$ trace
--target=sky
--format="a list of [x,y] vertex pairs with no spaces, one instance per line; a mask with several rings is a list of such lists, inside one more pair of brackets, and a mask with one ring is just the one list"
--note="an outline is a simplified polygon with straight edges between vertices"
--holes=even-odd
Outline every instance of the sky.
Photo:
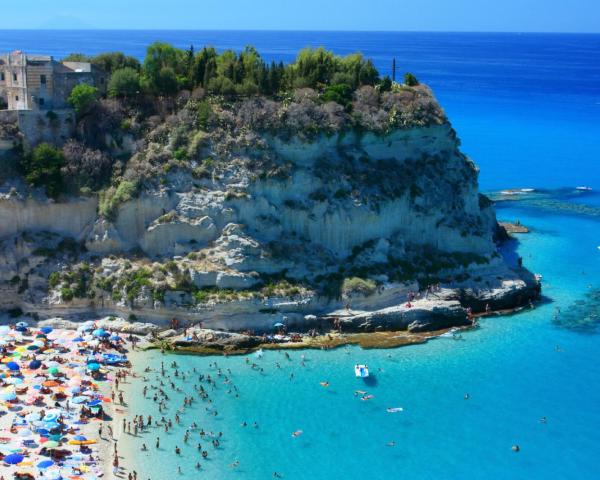
[[354,30],[407,31],[458,31],[559,32],[600,33],[600,0],[21,0],[15,1],[1,0],[0,29],[178,29],[201,30]]

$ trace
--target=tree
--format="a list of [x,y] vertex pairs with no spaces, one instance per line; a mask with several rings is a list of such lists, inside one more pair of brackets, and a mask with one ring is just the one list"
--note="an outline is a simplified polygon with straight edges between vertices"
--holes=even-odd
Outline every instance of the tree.
[[328,102],[332,101],[337,103],[342,106],[347,107],[352,99],[352,89],[349,85],[343,84],[336,84],[338,85],[333,85],[326,88],[323,94],[322,99],[324,102]]
[[86,83],[82,83],[75,86],[72,90],[68,98],[68,102],[75,110],[78,116],[83,116],[91,110],[98,100],[98,89]]
[[61,151],[51,145],[46,143],[42,143],[33,149],[33,151],[22,159],[22,168],[26,179],[29,184],[37,187],[44,186],[48,196],[54,198],[58,197],[64,188],[63,179],[61,173],[61,169],[64,165],[64,157]]
[[90,57],[82,53],[71,53],[64,58],[63,57],[62,62],[88,62],[90,61]]
[[165,95],[171,95],[175,94],[178,90],[178,81],[177,77],[173,68],[169,67],[163,67],[160,71],[154,85],[158,93]]
[[121,52],[106,52],[108,53],[103,53],[96,56],[91,59],[91,63],[95,65],[107,73],[111,74],[118,70],[125,68],[131,68],[137,71],[139,71],[141,67],[140,62],[135,57],[127,56]]
[[140,91],[140,75],[136,70],[130,67],[126,67],[117,70],[113,73],[108,84],[108,93],[110,97],[128,97],[135,96]]
[[391,90],[392,86],[392,81],[389,76],[386,75],[381,81],[379,85],[379,88],[381,92],[386,92]]
[[415,86],[419,85],[419,83],[417,79],[412,73],[408,72],[404,74],[404,81],[405,85],[410,86]]

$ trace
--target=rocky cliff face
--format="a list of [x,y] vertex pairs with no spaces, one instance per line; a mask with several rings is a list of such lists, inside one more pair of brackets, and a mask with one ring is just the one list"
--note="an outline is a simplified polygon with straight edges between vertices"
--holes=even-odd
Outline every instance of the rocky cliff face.
[[[497,223],[491,202],[477,192],[477,168],[459,149],[459,142],[449,122],[444,119],[421,126],[396,127],[382,133],[354,129],[310,135],[278,135],[270,131],[248,137],[242,145],[237,137],[224,155],[219,149],[224,143],[207,140],[200,146],[202,161],[191,159],[187,168],[164,168],[160,181],[146,183],[137,196],[115,204],[109,213],[100,214],[96,196],[54,201],[6,186],[0,201],[0,284],[3,291],[0,307],[33,309],[42,314],[131,313],[154,320],[175,316],[202,320],[222,329],[267,328],[280,318],[306,328],[312,324],[304,316],[324,315],[349,304],[360,306],[360,315],[347,323],[355,328],[407,328],[412,321],[430,316],[432,327],[464,322],[462,309],[475,290],[492,303],[510,289],[515,307],[536,294],[536,281],[525,270],[509,268],[497,253],[493,238]],[[150,135],[138,151],[138,160],[174,152],[173,137],[186,118],[173,119],[167,132]],[[410,290],[441,281],[454,292],[437,303],[429,301],[410,311],[399,307]],[[503,287],[498,281],[499,276],[512,284]]]

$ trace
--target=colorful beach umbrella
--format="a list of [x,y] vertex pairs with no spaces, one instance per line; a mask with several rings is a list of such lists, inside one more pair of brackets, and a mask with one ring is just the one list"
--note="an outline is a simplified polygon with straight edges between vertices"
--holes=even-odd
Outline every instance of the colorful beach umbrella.
[[8,369],[12,371],[18,371],[20,370],[20,366],[15,362],[14,361],[10,361],[6,364]]
[[45,469],[50,467],[55,464],[54,463],[52,460],[43,460],[37,464],[37,468],[41,469]]
[[41,367],[41,362],[38,360],[32,360],[29,364],[29,368],[33,370],[37,369]]
[[97,363],[89,363],[87,366],[87,368],[91,371],[97,371],[100,369],[100,365]]
[[22,462],[24,458],[24,456],[20,454],[9,454],[11,455],[7,455],[4,459],[4,462],[10,465],[14,465],[18,464]]
[[42,333],[47,334],[51,333],[53,330],[53,328],[48,326],[44,327],[43,326],[40,330]]

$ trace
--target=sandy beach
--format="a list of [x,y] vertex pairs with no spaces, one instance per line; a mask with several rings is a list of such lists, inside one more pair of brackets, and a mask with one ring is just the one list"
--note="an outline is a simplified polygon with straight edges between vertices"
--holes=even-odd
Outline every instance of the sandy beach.
[[[117,387],[119,380],[126,376],[127,360],[126,338],[96,327],[92,321],[82,324],[78,330],[53,329],[49,327],[35,328],[22,322],[15,325],[0,327],[0,406],[0,446],[1,478],[82,479],[111,478],[119,431],[113,419],[120,410],[121,396]],[[122,477],[123,469],[116,469],[115,473]]]

